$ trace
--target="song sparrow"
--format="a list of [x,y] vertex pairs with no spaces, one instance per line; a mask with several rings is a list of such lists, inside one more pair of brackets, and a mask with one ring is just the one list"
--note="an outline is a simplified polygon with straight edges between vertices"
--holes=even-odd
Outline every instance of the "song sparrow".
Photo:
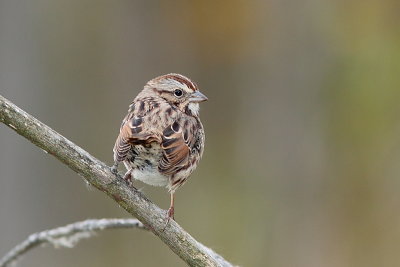
[[205,136],[203,127],[199,117],[199,102],[206,101],[207,97],[199,91],[196,84],[183,75],[172,73],[154,78],[148,82],[134,100],[129,107],[128,113],[124,119],[120,128],[120,132],[114,147],[114,159],[113,172],[117,169],[118,163],[122,161],[127,169],[124,179],[132,186],[132,178],[154,186],[166,186],[170,192],[171,202],[168,211],[168,220],[174,217],[174,192],[185,183],[190,174],[194,171],[203,153]]

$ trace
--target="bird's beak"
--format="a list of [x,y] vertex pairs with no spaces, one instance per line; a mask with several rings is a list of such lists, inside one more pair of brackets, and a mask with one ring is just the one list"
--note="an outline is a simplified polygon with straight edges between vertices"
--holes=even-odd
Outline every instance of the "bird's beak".
[[204,94],[199,91],[194,91],[196,92],[192,93],[189,99],[190,102],[197,102],[195,103],[201,102],[209,100],[208,99]]

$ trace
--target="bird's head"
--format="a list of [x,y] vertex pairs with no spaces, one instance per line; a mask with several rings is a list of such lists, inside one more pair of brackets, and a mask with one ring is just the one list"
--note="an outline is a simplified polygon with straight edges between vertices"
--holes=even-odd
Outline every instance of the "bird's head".
[[179,74],[173,73],[157,77],[151,80],[146,84],[145,89],[146,90],[152,91],[157,94],[162,98],[172,105],[191,116],[199,116],[199,103],[208,100],[208,99],[204,94],[199,91],[197,85],[188,78],[184,76]]

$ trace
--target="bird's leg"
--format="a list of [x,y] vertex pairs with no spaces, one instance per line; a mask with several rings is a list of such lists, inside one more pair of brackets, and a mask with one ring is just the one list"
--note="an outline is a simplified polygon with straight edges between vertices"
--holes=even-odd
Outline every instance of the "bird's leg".
[[133,179],[132,173],[132,169],[129,169],[125,174],[123,178],[129,185],[131,187],[135,189],[136,189],[133,185],[132,177]]
[[[123,178],[129,185],[130,186],[136,189],[133,185],[132,180],[132,175],[131,173],[132,169],[128,170],[125,174]],[[117,175],[118,173],[118,168],[117,170],[119,163],[118,161],[115,161],[111,168],[111,172]]]
[[174,221],[174,193],[170,193],[170,206],[168,210],[168,219],[172,218]]
[[131,186],[132,182],[132,177],[131,170],[128,170],[125,174],[123,178],[124,180],[128,182],[128,184],[130,184]]
[[168,210],[168,218],[173,218],[171,219],[175,220],[174,215],[175,211],[174,206],[174,193],[171,193],[171,203]]
[[171,192],[170,195],[170,200],[171,200],[169,209],[167,211],[167,216],[166,220],[167,220],[165,225],[163,229],[163,232],[167,226],[168,226],[168,223],[169,224],[171,217],[173,221],[174,219],[174,193]]
[[119,165],[118,161],[115,161],[111,168],[111,172],[115,174],[118,174],[118,165]]

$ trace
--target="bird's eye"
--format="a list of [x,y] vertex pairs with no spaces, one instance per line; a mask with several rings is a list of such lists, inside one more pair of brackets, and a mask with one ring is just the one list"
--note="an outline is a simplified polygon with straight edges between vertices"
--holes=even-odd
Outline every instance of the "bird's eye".
[[180,89],[175,89],[174,94],[176,97],[181,97],[183,95],[183,91]]

